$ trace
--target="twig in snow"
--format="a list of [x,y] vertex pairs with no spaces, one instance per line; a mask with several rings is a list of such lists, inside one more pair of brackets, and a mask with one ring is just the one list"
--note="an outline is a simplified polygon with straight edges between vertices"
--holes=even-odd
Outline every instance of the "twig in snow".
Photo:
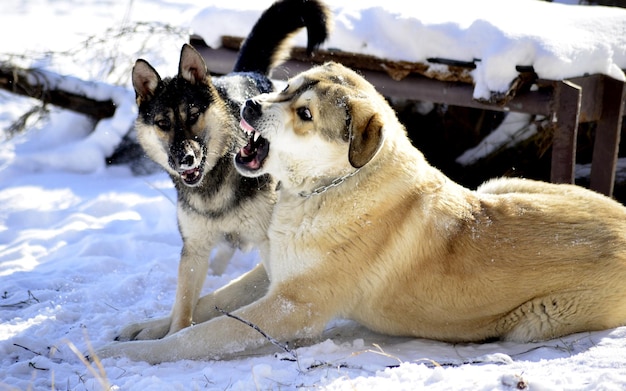
[[[35,297],[29,289],[28,291],[28,299],[20,301],[20,302],[9,304],[0,305],[0,308],[22,308],[26,305],[32,304],[34,302],[38,303],[41,301]],[[5,291],[5,295],[6,297],[6,293]]]
[[49,368],[37,367],[35,363],[33,362],[29,362],[29,367],[35,369],[35,370],[46,371],[50,370]]
[[[297,362],[300,368],[300,363],[295,351],[289,348],[287,344],[283,344],[274,338],[270,336],[259,327],[252,323],[228,312],[216,306],[215,309],[219,312],[226,316],[239,321],[244,324],[252,328],[258,332],[271,343],[279,348],[291,356],[291,358],[287,358],[281,359]],[[344,362],[337,365],[327,361],[317,361],[305,369],[308,371],[326,367],[349,368],[350,366]]]
[[297,360],[297,357],[294,351],[293,351],[285,344],[280,343],[279,341],[265,333],[261,328],[254,324],[250,322],[228,312],[216,306],[215,309],[226,316],[234,319],[239,321],[244,324],[252,328],[258,332],[271,343],[284,351],[289,354],[295,359]]
[[16,343],[12,344],[17,347],[21,348],[38,356],[42,356],[42,353],[35,351],[25,346]]

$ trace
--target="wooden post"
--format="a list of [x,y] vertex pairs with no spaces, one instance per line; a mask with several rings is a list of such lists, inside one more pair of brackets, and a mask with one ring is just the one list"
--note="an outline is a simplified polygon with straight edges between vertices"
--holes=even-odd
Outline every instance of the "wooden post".
[[590,188],[606,195],[611,196],[613,191],[615,179],[615,169],[618,156],[621,129],[624,112],[624,102],[626,98],[626,83],[616,80],[607,76],[602,76],[602,83],[603,86],[601,96],[597,98],[601,101],[602,112],[597,122],[595,137],[590,179]]
[[551,166],[551,182],[556,183],[574,183],[574,172],[576,153],[576,145],[578,125],[582,96],[582,90],[580,86],[568,81],[559,81],[555,83],[554,94],[554,106],[553,113],[554,129]]

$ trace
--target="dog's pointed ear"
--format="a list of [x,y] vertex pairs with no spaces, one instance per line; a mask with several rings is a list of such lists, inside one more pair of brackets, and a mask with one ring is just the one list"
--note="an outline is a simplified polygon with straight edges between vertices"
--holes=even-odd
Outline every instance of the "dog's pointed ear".
[[181,55],[180,59],[178,76],[183,78],[193,84],[202,83],[206,83],[208,71],[205,61],[200,54],[193,47],[188,44],[184,44],[181,50]]
[[376,155],[383,143],[383,123],[378,113],[365,113],[362,115],[352,115],[349,126],[349,135],[350,139],[349,152],[349,161],[352,166],[356,168],[360,168],[366,164]]
[[161,80],[160,76],[157,72],[149,63],[142,59],[138,59],[135,64],[132,70],[132,82],[138,102],[147,100],[154,96],[154,94]]

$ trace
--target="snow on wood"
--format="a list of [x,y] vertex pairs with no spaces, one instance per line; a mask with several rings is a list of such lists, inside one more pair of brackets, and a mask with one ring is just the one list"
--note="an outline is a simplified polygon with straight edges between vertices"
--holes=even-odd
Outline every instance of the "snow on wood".
[[[334,16],[334,29],[328,41],[323,47],[348,52],[366,54],[394,61],[426,62],[430,57],[477,63],[472,75],[475,83],[474,98],[489,99],[491,93],[507,91],[512,81],[518,76],[517,66],[532,67],[539,78],[558,80],[588,74],[600,73],[624,81],[626,64],[626,8],[569,5],[532,0],[521,0],[514,2],[494,0],[479,0],[468,2],[445,0],[425,3],[390,0],[383,2],[372,0],[336,0],[329,3]],[[261,13],[272,1],[260,1],[243,9],[240,5],[214,0],[210,0],[207,7],[196,16],[191,25],[194,34],[200,35],[210,47],[220,47],[222,35],[245,36]],[[294,38],[299,46],[305,46],[306,36],[301,33]]]

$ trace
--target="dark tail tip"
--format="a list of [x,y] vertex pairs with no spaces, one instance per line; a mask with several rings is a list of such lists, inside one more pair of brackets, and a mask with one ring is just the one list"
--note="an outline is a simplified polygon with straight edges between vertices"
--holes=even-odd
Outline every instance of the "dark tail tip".
[[234,72],[256,72],[268,74],[271,68],[277,65],[288,55],[291,48],[287,43],[291,35],[302,28],[307,28],[307,51],[309,55],[328,38],[331,22],[331,12],[321,0],[280,0],[271,5],[261,16],[254,26],[241,47],[237,61],[234,68]]
[[309,55],[323,43],[328,38],[331,22],[331,14],[329,9],[322,3],[316,0],[301,0],[303,4],[303,16],[302,16],[304,27],[307,27],[307,52]]

